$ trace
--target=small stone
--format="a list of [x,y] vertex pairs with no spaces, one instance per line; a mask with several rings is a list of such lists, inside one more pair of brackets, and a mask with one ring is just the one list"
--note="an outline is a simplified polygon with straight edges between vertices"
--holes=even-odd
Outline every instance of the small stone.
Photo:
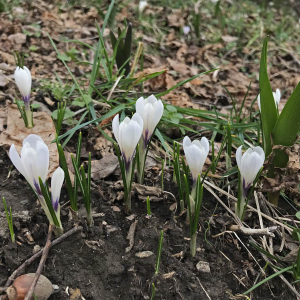
[[42,248],[38,245],[35,245],[33,249],[33,252],[34,254],[40,251],[41,249]]
[[110,225],[108,225],[106,226],[107,234],[109,234],[118,230],[118,228],[114,226]]
[[153,255],[153,252],[151,251],[141,251],[143,252],[139,252],[135,254],[136,257],[141,258],[145,258],[149,257]]
[[116,212],[120,212],[121,211],[119,207],[115,206],[112,206],[113,211]]
[[199,261],[196,266],[196,267],[199,272],[206,273],[210,273],[210,267],[208,262],[203,261]]
[[131,221],[135,219],[136,215],[135,214],[131,214],[131,215],[125,218],[130,221]]

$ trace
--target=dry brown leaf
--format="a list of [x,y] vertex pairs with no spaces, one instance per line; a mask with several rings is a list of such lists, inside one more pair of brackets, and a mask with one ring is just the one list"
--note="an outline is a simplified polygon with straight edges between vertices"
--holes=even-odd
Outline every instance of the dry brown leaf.
[[4,124],[5,126],[7,121],[5,110],[5,109],[6,108],[2,107],[0,109],[0,132],[2,132],[4,128]]
[[96,161],[92,161],[91,164],[91,175],[94,180],[99,180],[107,177],[113,173],[116,169],[119,163],[118,162],[118,157],[113,154],[107,154],[101,159]]
[[229,35],[224,35],[226,36],[222,36],[222,40],[227,43],[229,43],[234,42],[238,40],[238,37],[231,36]]
[[33,120],[35,126],[31,129],[24,127],[24,122],[16,105],[8,103],[6,108],[7,126],[6,130],[1,133],[0,138],[0,145],[8,148],[14,143],[16,148],[19,154],[21,152],[22,144],[23,140],[30,134],[35,134],[40,136],[49,148],[49,176],[56,170],[59,165],[59,160],[56,143],[51,143],[55,138],[55,134],[56,132],[54,124],[50,116],[44,112],[34,113]]
[[191,101],[187,93],[183,92],[173,92],[173,91],[161,97],[162,100],[167,101],[171,104],[176,106],[187,107],[195,108],[199,108],[199,105]]
[[179,62],[175,60],[173,60],[169,58],[167,58],[167,60],[171,66],[174,70],[182,75],[186,76],[190,74],[190,70],[189,66],[188,66],[184,63]]
[[0,51],[0,56],[2,59],[0,61],[6,62],[7,63],[11,65],[15,65],[15,61],[13,55],[10,54],[5,52]]

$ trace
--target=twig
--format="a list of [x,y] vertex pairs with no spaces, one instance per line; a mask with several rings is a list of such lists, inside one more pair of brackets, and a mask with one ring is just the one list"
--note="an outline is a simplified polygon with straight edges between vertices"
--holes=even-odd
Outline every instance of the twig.
[[[259,220],[260,226],[262,230],[264,227],[262,218],[261,213],[260,207],[256,191],[254,191],[254,196],[257,208]],[[263,245],[264,249],[266,249],[267,243],[265,235],[262,240],[263,241]]]
[[[283,282],[287,285],[291,292],[295,294],[298,300],[300,299],[300,295],[293,285],[289,283],[289,282],[281,273],[279,276]],[[260,254],[267,263],[269,263],[269,264],[275,273],[279,271],[271,265],[270,261],[264,254],[259,251]],[[256,243],[254,239],[250,237],[250,240],[255,243]]]
[[25,300],[30,300],[32,297],[37,283],[45,264],[51,245],[51,238],[53,229],[53,225],[49,223],[49,227],[48,234],[45,246],[43,249],[42,257],[39,264],[38,268],[32,282],[30,287],[24,299]]
[[201,283],[200,279],[197,277],[196,277],[200,286],[206,295],[209,300],[211,300],[210,296],[209,295],[205,289],[204,288],[202,284]]
[[[290,233],[292,233],[293,229],[269,216],[263,213],[261,213],[261,216],[283,227]],[[204,180],[204,182],[207,186],[208,185],[216,190],[221,193],[225,195],[226,195],[235,201],[237,201],[237,198],[229,194],[225,191],[219,188],[206,180]],[[223,202],[219,197],[216,197],[216,198],[223,207],[225,207],[228,212],[230,212],[230,214],[235,215]],[[247,208],[254,212],[258,213],[257,209],[249,205],[247,205]]]
[[[39,257],[41,256],[43,252],[43,248],[38,252],[33,255],[33,256],[28,259],[20,266],[16,269],[8,279],[4,287],[3,291],[5,291],[6,288],[11,285],[11,284],[19,275],[23,270],[24,269],[32,263]],[[58,244],[71,235],[83,229],[82,228],[81,226],[75,226],[70,230],[56,239],[52,242],[51,247],[52,247]]]
[[231,225],[229,229],[232,231],[239,232],[240,232],[247,235],[251,235],[262,236],[260,235],[267,236],[274,237],[274,236],[273,232],[277,230],[278,226],[273,226],[265,228],[257,229],[247,228],[243,226],[237,225]]

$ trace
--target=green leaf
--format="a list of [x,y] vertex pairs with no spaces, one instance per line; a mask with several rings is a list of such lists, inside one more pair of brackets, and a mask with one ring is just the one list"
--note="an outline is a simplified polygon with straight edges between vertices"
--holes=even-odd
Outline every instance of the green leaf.
[[57,58],[63,61],[71,61],[71,57],[68,56],[68,55],[61,53],[60,52],[57,56]]
[[261,114],[263,135],[264,139],[263,144],[265,155],[268,156],[272,151],[271,134],[273,130],[277,120],[277,111],[275,103],[271,86],[269,80],[267,72],[267,45],[268,41],[267,38],[264,41],[263,47],[261,55],[260,67],[259,76],[260,98],[261,104]]
[[296,213],[295,215],[300,221],[300,211]]
[[31,108],[35,109],[40,107],[40,104],[38,103],[32,103],[31,106]]
[[175,107],[171,105],[167,105],[166,108],[169,112],[176,113],[177,113],[177,111],[176,107]]
[[275,145],[292,146],[296,139],[300,126],[300,120],[299,116],[300,108],[300,82],[297,86],[287,102],[284,107],[277,121],[273,131],[273,141]]

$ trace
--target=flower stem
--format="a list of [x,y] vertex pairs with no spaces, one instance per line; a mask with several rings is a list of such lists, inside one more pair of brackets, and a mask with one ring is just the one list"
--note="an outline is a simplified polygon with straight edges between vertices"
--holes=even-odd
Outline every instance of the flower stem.
[[126,179],[127,191],[127,195],[125,195],[125,213],[127,214],[131,212],[131,185],[132,167],[132,163],[127,172],[126,170]]
[[144,182],[144,172],[146,156],[147,149],[145,149],[143,139],[142,141],[142,137],[141,140],[138,153],[139,157],[138,177],[138,183],[143,184]]
[[27,120],[28,128],[32,128],[33,126],[33,117],[32,112],[30,107],[30,103],[29,102],[25,102],[25,112]]
[[240,218],[242,222],[242,219],[245,205],[245,201],[246,199],[244,195],[245,194],[241,195],[242,196],[238,198],[238,201],[235,206],[235,212],[238,217],[239,218]]
[[87,222],[88,226],[93,226],[94,222],[92,215],[92,211],[91,209],[88,213],[87,211]]
[[192,257],[194,257],[196,253],[196,246],[197,232],[194,232],[196,233],[192,234],[190,241],[190,252]]

